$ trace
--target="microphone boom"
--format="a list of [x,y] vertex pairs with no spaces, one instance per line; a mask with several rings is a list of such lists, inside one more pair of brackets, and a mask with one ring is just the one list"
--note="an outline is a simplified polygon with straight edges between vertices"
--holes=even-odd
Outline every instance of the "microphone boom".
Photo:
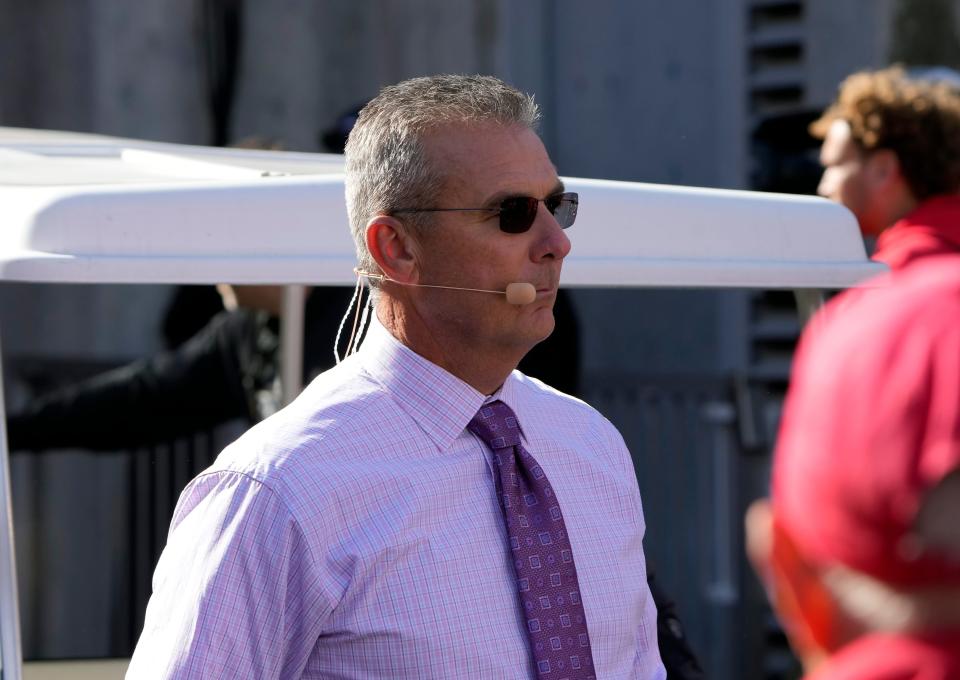
[[505,295],[507,302],[512,305],[521,306],[529,304],[535,301],[537,294],[536,289],[530,282],[514,282],[507,285],[504,291],[429,284],[421,284],[403,283],[380,274],[375,274],[355,268],[355,273],[369,279],[376,279],[414,287],[422,287],[473,292],[480,292]]

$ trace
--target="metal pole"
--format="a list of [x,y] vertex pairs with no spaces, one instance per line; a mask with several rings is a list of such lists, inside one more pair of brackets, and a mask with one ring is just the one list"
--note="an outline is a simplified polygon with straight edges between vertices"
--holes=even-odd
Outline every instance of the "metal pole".
[[793,291],[797,307],[798,315],[800,322],[804,327],[814,315],[818,309],[824,305],[826,300],[824,291],[820,289],[797,289]]
[[9,452],[7,444],[5,407],[3,397],[2,369],[0,371],[0,676],[5,680],[21,680],[22,658],[14,537],[10,475]]
[[289,404],[302,390],[303,362],[304,316],[305,287],[301,285],[288,285],[284,287],[281,320],[281,345],[280,349],[281,381],[283,404]]
[[722,606],[734,605],[738,598],[737,573],[737,558],[735,550],[733,533],[736,492],[734,488],[735,470],[734,453],[731,446],[729,429],[734,425],[736,417],[734,406],[730,402],[715,400],[703,405],[702,417],[710,426],[712,438],[712,478],[713,486],[711,515],[712,531],[714,537],[712,577],[706,588],[706,594],[710,601]]

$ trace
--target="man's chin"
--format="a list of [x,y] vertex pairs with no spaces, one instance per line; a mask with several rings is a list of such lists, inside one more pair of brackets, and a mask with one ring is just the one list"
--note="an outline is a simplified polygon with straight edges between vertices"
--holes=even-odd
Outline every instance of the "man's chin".
[[544,313],[546,317],[541,323],[533,322],[531,325],[531,343],[530,348],[544,341],[554,332],[556,325],[555,316],[554,318],[552,306],[548,309],[538,310]]

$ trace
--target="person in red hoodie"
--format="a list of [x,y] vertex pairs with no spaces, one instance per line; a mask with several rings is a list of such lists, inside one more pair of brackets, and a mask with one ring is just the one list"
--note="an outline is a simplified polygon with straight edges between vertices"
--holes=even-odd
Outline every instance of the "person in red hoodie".
[[922,256],[960,251],[960,89],[946,81],[912,77],[899,67],[853,74],[843,82],[836,101],[810,127],[811,134],[823,140],[820,157],[824,170],[817,193],[843,204],[855,214],[864,235],[878,239],[873,257],[896,270]]
[[867,293],[834,299],[804,333],[797,355],[774,456],[771,499],[754,502],[747,515],[747,550],[809,680],[960,680],[960,255],[930,256],[884,275]]

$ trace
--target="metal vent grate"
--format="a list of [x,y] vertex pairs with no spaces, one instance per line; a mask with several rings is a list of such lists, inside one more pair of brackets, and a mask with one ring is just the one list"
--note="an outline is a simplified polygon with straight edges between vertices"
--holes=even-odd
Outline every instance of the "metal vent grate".
[[[790,157],[780,147],[786,137],[795,137],[808,123],[803,117],[807,89],[805,3],[801,0],[749,0],[747,25],[748,107],[752,133],[753,184],[756,189],[790,192],[807,192],[810,160],[803,149],[798,154],[786,139]],[[796,299],[791,291],[764,291],[751,294],[749,312],[749,360],[746,390],[754,407],[761,438],[760,447],[768,451],[772,446],[788,381],[793,354],[801,328],[797,316]],[[797,667],[781,629],[766,604],[764,595],[749,576],[752,587],[745,589],[744,610],[763,622],[761,635],[751,640],[757,653],[751,669],[755,675],[771,680],[780,680],[795,676]],[[759,471],[770,458],[763,456],[753,462]]]
[[798,0],[753,0],[749,5],[748,39],[749,51],[748,55],[750,100],[751,114],[754,120],[791,111],[802,105],[805,92],[804,83],[804,3]]

